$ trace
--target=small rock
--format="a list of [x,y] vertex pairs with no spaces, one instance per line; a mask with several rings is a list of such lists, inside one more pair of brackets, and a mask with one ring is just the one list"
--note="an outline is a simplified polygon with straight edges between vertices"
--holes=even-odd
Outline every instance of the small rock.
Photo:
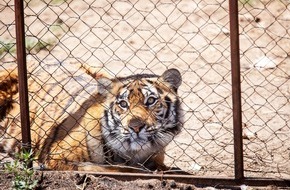
[[165,187],[166,185],[166,181],[164,179],[161,183],[162,187]]
[[187,186],[186,185],[185,190],[192,190],[192,187],[191,186]]
[[253,132],[249,130],[245,129],[243,132],[243,137],[242,135],[243,139],[250,140],[257,138],[257,133],[255,132]]
[[151,189],[155,187],[151,184],[148,184],[148,188]]
[[198,165],[200,164],[195,163],[191,165],[191,170],[196,171],[200,171],[202,168],[202,166]]
[[277,67],[277,66],[274,61],[266,57],[262,57],[262,58],[257,59],[254,65],[255,68],[262,69],[273,69]]
[[172,188],[176,188],[177,186],[175,181],[171,181],[170,184],[171,189]]
[[262,20],[258,17],[255,17],[255,22],[258,23]]

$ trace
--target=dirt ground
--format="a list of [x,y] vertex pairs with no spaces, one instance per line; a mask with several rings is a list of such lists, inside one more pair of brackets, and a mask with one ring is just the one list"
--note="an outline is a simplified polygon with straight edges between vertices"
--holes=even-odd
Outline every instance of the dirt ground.
[[[107,177],[96,177],[92,175],[80,174],[76,174],[69,172],[50,172],[48,173],[37,173],[35,178],[39,180],[39,184],[36,189],[58,190],[71,189],[85,189],[90,190],[88,189],[107,190],[135,190],[164,189],[182,189],[186,190],[197,189],[194,185],[178,183],[173,180],[154,180],[156,179],[149,180],[145,180],[123,181],[119,181],[115,179]],[[14,176],[0,174],[0,189],[4,189],[11,188],[12,181]]]
[[[232,189],[263,190],[277,190],[280,188],[273,186],[261,187],[239,186],[230,186],[224,187],[221,185],[213,187],[211,186],[199,185],[198,187],[193,184],[187,183],[179,183],[172,179],[148,179],[122,180],[118,180],[114,178],[103,176],[98,176],[90,174],[81,174],[73,172],[37,172],[34,179],[38,180],[38,184],[36,190],[40,189],[47,190],[74,190],[78,189],[83,190],[93,190],[91,189],[100,190],[210,190],[221,189],[228,190]],[[9,174],[0,173],[0,189],[11,189],[12,187],[13,175]]]
[[[183,131],[166,149],[166,165],[174,167],[178,167],[197,176],[212,177],[234,177],[234,159],[231,75],[228,2],[223,0],[211,1],[169,1],[165,0],[157,1],[134,0],[128,1],[69,1],[53,0],[48,7],[47,1],[31,0],[25,10],[28,40],[31,44],[40,39],[48,44],[43,48],[30,48],[28,60],[43,62],[47,61],[83,63],[96,70],[104,70],[113,76],[121,76],[139,73],[161,73],[168,68],[177,67],[183,75],[183,83],[179,91],[183,105],[185,122]],[[240,42],[243,122],[245,174],[249,177],[261,177],[290,178],[290,146],[289,142],[290,114],[290,88],[289,79],[290,73],[289,38],[290,16],[289,1],[251,0],[240,4]],[[108,188],[106,184],[123,189],[148,189],[153,188],[174,189],[167,181],[164,188],[161,181],[138,181],[122,183],[113,179],[88,176],[88,182],[79,184],[80,190],[84,184],[89,189],[97,186],[104,189]],[[2,16],[15,14],[12,9],[3,5],[0,16],[1,33],[0,42],[7,42],[15,40],[13,18]],[[76,188],[75,175],[66,174],[67,178],[57,174],[55,178],[47,176],[42,185],[49,184],[61,189],[59,179],[65,179],[63,186]],[[12,53],[0,55],[2,68],[16,61]],[[195,188],[182,184],[178,184],[176,189]],[[12,0],[8,5],[13,5]]]

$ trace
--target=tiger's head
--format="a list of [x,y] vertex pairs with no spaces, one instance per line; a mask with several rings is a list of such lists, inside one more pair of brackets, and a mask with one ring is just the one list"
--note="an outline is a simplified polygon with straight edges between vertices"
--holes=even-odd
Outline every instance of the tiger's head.
[[131,163],[142,162],[149,158],[148,157],[157,152],[162,150],[180,131],[182,125],[180,109],[180,102],[177,93],[178,88],[182,81],[180,72],[175,69],[169,69],[160,76],[145,74],[134,75],[122,78],[118,78],[111,80],[103,79],[99,81],[100,91],[106,92],[107,99],[104,105],[105,109],[104,115],[102,119],[102,132],[106,145],[124,159]]

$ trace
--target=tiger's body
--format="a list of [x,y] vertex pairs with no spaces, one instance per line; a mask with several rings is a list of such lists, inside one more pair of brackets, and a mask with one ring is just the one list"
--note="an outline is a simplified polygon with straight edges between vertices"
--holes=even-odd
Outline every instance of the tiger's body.
[[[182,126],[179,100],[177,90],[181,83],[181,74],[175,69],[169,69],[160,76],[145,74],[132,75],[127,77],[110,79],[105,77],[93,78],[87,82],[94,83],[94,93],[89,94],[86,100],[78,101],[77,96],[72,100],[79,103],[78,107],[72,107],[74,103],[66,103],[65,109],[59,109],[60,102],[73,102],[62,100],[66,97],[60,96],[63,86],[56,85],[45,88],[47,80],[43,79],[42,85],[35,78],[29,82],[30,108],[32,146],[38,163],[48,169],[63,170],[118,171],[132,171],[124,166],[142,167],[148,170],[166,170],[167,168],[164,164],[164,148],[180,131]],[[19,149],[21,140],[21,133],[19,117],[19,108],[17,89],[17,73],[0,73],[0,150],[13,154]],[[81,91],[77,91],[78,94],[83,93],[87,90],[89,92],[89,88],[85,88]],[[45,93],[41,96],[37,96],[43,89]],[[30,79],[34,77],[31,74]]]

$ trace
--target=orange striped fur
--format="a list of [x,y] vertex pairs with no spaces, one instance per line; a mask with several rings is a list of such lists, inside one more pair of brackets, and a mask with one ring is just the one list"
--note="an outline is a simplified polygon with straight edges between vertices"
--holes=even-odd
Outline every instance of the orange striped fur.
[[[32,147],[39,166],[46,169],[61,170],[120,171],[123,172],[139,170],[164,170],[168,169],[164,164],[164,148],[179,132],[182,124],[181,120],[180,105],[177,90],[181,83],[180,73],[175,69],[169,69],[160,76],[147,74],[132,75],[127,77],[118,77],[111,79],[101,74],[93,73],[86,69],[82,70],[77,69],[68,71],[66,66],[53,65],[34,65],[33,69],[29,74],[29,88]],[[20,150],[21,145],[20,110],[18,92],[18,81],[16,71],[2,71],[0,77],[0,150],[13,154]]]

